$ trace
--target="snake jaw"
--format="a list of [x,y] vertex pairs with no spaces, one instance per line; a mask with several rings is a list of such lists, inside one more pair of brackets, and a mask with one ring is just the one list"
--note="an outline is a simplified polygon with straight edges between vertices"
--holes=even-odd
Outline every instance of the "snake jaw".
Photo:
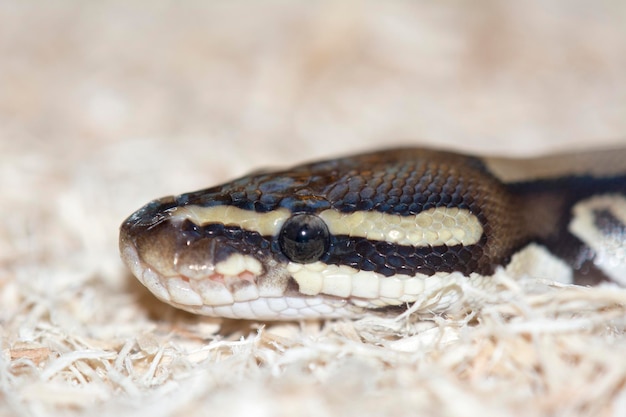
[[123,260],[143,283],[161,298],[181,304],[194,306],[203,304],[218,305],[258,298],[257,281],[264,271],[261,262],[251,256],[242,255],[224,239],[199,237],[184,231],[182,222],[169,216],[172,198],[164,198],[150,203],[131,216],[123,223],[120,233],[120,248]]
[[340,299],[325,296],[307,297],[286,295],[284,290],[272,284],[272,280],[279,280],[279,277],[266,276],[265,280],[258,281],[260,285],[255,284],[259,277],[252,276],[250,271],[243,271],[239,276],[210,276],[206,279],[194,280],[178,276],[166,277],[158,273],[141,259],[137,248],[124,232],[120,242],[122,258],[133,274],[159,299],[178,308],[197,314],[239,319],[259,319],[276,320],[327,317],[354,317],[363,313],[363,309]]
[[257,251],[245,255],[229,244],[228,240],[212,237],[194,236],[193,231],[185,230],[189,225],[171,216],[170,208],[175,200],[170,196],[148,204],[129,217],[121,226],[119,243],[122,259],[136,277],[159,299],[184,310],[204,315],[253,319],[277,319],[311,317],[337,317],[358,315],[361,309],[341,299],[321,295],[308,297],[293,293],[289,288],[291,277],[286,268],[266,254]]

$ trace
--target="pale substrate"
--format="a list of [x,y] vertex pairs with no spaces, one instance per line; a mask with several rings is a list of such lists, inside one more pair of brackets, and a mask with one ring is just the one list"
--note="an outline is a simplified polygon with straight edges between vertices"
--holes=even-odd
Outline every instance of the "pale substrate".
[[481,307],[455,317],[438,316],[361,319],[349,321],[268,324],[199,318],[159,303],[124,270],[117,252],[117,229],[124,217],[153,197],[201,188],[262,166],[292,164],[303,160],[390,145],[389,140],[495,152],[541,152],[547,149],[600,144],[597,139],[624,138],[626,98],[624,6],[619,2],[579,2],[510,4],[485,2],[447,6],[405,2],[235,5],[189,3],[183,7],[145,2],[56,3],[50,6],[14,1],[0,4],[0,208],[0,415],[267,416],[385,415],[472,416],[623,415],[626,411],[626,291],[612,287],[585,289],[532,281],[503,281],[504,291],[490,295]]

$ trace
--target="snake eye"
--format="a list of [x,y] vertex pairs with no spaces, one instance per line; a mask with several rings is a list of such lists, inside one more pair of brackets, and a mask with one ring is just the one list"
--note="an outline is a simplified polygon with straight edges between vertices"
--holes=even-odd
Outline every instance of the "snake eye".
[[286,257],[293,262],[302,263],[309,263],[317,261],[329,249],[329,231],[324,221],[316,215],[308,214],[296,214],[286,221],[281,230],[279,237],[279,242],[281,250]]

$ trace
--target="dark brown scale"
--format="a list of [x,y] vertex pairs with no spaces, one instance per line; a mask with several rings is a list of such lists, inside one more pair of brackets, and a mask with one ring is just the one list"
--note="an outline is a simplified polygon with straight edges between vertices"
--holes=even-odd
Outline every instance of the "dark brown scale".
[[[348,212],[364,205],[366,200],[371,201],[375,210],[393,214],[412,215],[431,208],[442,207],[458,207],[466,209],[478,217],[484,228],[484,237],[478,244],[467,247],[410,248],[402,255],[398,255],[397,245],[391,245],[386,249],[379,246],[364,249],[362,245],[350,245],[361,239],[338,235],[335,244],[338,249],[352,246],[356,248],[357,255],[350,258],[353,266],[369,270],[375,270],[386,275],[400,274],[413,275],[417,272],[429,274],[439,271],[458,271],[468,274],[472,272],[487,274],[492,273],[496,265],[507,263],[512,252],[527,243],[530,237],[526,232],[514,197],[509,195],[505,187],[486,170],[478,160],[453,154],[420,150],[378,153],[376,158],[370,155],[353,158],[350,163],[368,167],[362,173],[354,168],[339,178],[325,190],[333,208]],[[382,176],[384,180],[376,189],[375,195],[367,194],[367,198],[354,190],[354,176],[358,176],[364,184],[370,185]],[[345,254],[343,250],[337,250],[321,260],[328,263],[341,264]],[[386,262],[380,259],[381,255],[400,257],[404,263],[402,268],[396,266],[399,262]],[[354,265],[356,259],[362,259],[361,265]]]

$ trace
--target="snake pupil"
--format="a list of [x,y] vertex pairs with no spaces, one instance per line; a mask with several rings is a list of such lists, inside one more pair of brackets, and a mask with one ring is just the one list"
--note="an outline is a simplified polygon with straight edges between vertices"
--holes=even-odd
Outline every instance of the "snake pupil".
[[293,262],[302,263],[309,263],[317,261],[329,249],[329,231],[324,221],[316,215],[308,214],[296,214],[286,221],[281,230],[279,237],[279,242],[281,250],[286,257]]

